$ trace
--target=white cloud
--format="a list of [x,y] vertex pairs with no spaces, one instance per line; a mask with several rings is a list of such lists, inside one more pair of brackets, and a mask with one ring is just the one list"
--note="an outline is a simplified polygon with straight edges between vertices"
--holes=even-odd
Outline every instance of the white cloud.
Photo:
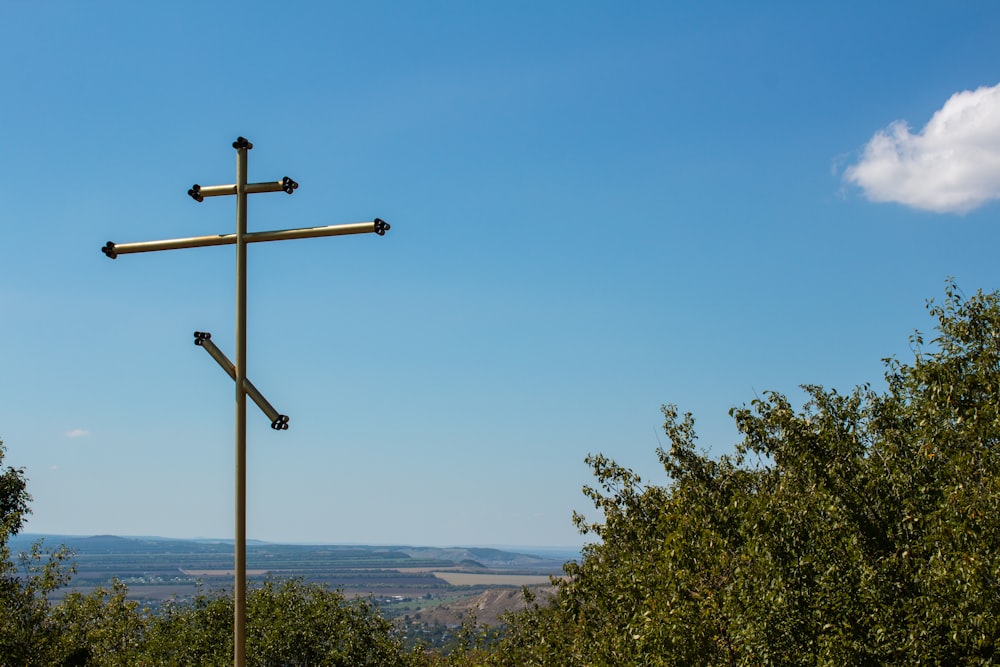
[[76,428],[78,429],[73,429],[65,433],[65,436],[69,438],[76,438],[85,437],[91,434],[87,430]]
[[862,188],[867,198],[877,202],[896,202],[915,208],[938,212],[966,213],[1000,197],[1000,85],[955,93],[918,134],[913,134],[905,121],[897,121],[875,134],[865,147],[859,163],[846,168],[843,179]]

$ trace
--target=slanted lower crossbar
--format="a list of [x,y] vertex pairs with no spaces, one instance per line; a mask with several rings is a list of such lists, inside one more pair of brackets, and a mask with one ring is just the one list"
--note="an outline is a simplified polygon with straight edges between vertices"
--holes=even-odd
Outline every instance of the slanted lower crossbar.
[[[276,409],[271,405],[250,380],[246,379],[244,383],[244,391],[271,421],[271,428],[277,430],[288,430],[289,417],[278,413]],[[204,348],[219,365],[235,381],[237,377],[236,367],[214,343],[209,332],[196,332],[194,334],[194,344]]]

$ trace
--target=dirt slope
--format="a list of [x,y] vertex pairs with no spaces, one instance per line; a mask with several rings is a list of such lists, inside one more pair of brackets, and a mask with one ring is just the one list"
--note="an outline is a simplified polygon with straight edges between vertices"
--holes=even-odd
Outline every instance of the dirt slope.
[[[504,612],[522,610],[526,605],[520,588],[497,588],[450,603],[420,610],[413,615],[421,622],[426,624],[457,625],[461,623],[463,618],[472,613],[479,623],[492,626],[498,624],[498,619]],[[551,596],[556,589],[551,586],[530,587],[540,602]]]

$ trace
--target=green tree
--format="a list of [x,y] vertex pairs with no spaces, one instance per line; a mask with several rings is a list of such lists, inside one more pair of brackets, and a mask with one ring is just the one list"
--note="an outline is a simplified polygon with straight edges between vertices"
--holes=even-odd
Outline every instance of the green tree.
[[949,282],[943,304],[929,303],[937,334],[927,347],[919,333],[913,336],[914,361],[908,364],[887,358],[884,392],[863,385],[846,394],[816,386],[804,386],[809,400],[798,410],[781,394],[771,393],[731,412],[743,437],[734,454],[713,459],[697,450],[693,418],[668,405],[663,408],[668,446],[657,451],[670,483],[646,486],[634,473],[601,456],[588,457],[598,484],[584,489],[602,516],[596,522],[577,516],[579,528],[599,539],[586,547],[580,564],[571,564],[554,600],[508,618],[507,635],[486,662],[503,665],[985,665],[999,661],[1000,615],[1000,296],[980,292],[967,299]]
[[[30,511],[29,504],[31,499],[28,493],[24,470],[8,466],[5,470],[2,466],[6,451],[3,441],[0,439],[0,548],[6,549],[10,537],[19,533],[23,526],[25,517]],[[3,554],[9,554],[8,550]]]
[[23,468],[2,467],[6,449],[0,440],[0,667],[58,664],[58,631],[49,617],[49,594],[67,582],[73,570],[67,561],[70,554],[64,549],[46,550],[40,541],[33,544],[27,553],[12,554],[8,539],[20,532],[30,511],[26,477]]
[[127,599],[127,587],[121,582],[114,579],[110,589],[100,587],[86,595],[76,592],[71,593],[50,611],[51,622],[58,630],[58,654],[64,665],[85,665],[89,667],[111,667],[140,664],[138,657],[146,638],[146,633],[150,618],[148,611],[140,610],[138,603]]
[[[350,666],[375,665],[388,667],[415,664],[420,656],[407,656],[395,636],[390,622],[384,619],[370,601],[362,598],[347,600],[338,592],[321,585],[294,579],[267,581],[247,592],[247,665],[252,666]],[[152,665],[228,665],[232,663],[232,630],[233,608],[232,598],[226,595],[200,594],[193,602],[170,605],[165,612],[152,619],[141,656]]]

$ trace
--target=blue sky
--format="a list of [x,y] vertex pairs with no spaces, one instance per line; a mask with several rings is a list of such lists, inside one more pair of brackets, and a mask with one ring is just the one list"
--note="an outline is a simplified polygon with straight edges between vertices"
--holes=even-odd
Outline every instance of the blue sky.
[[234,232],[234,199],[190,200],[189,186],[234,182],[236,136],[250,138],[249,180],[296,179],[297,193],[250,196],[251,231],[386,219],[390,233],[253,245],[249,254],[249,376],[279,411],[291,416],[291,429],[277,434],[249,407],[249,537],[266,540],[435,544],[575,545],[572,510],[591,510],[579,489],[592,480],[583,457],[602,451],[654,483],[665,481],[655,457],[663,402],[694,412],[704,448],[715,455],[730,451],[738,436],[726,411],[772,389],[800,398],[798,384],[815,383],[844,390],[881,377],[883,356],[907,357],[911,330],[931,328],[924,306],[953,275],[965,292],[997,289],[1000,197],[1000,7],[993,3],[518,3],[0,3],[0,226],[0,429],[10,465],[26,467],[35,511],[26,530],[38,533],[230,537],[233,529],[233,406],[231,382],[191,338],[204,329],[227,355],[234,357],[234,249],[226,246],[104,258],[102,244]]

